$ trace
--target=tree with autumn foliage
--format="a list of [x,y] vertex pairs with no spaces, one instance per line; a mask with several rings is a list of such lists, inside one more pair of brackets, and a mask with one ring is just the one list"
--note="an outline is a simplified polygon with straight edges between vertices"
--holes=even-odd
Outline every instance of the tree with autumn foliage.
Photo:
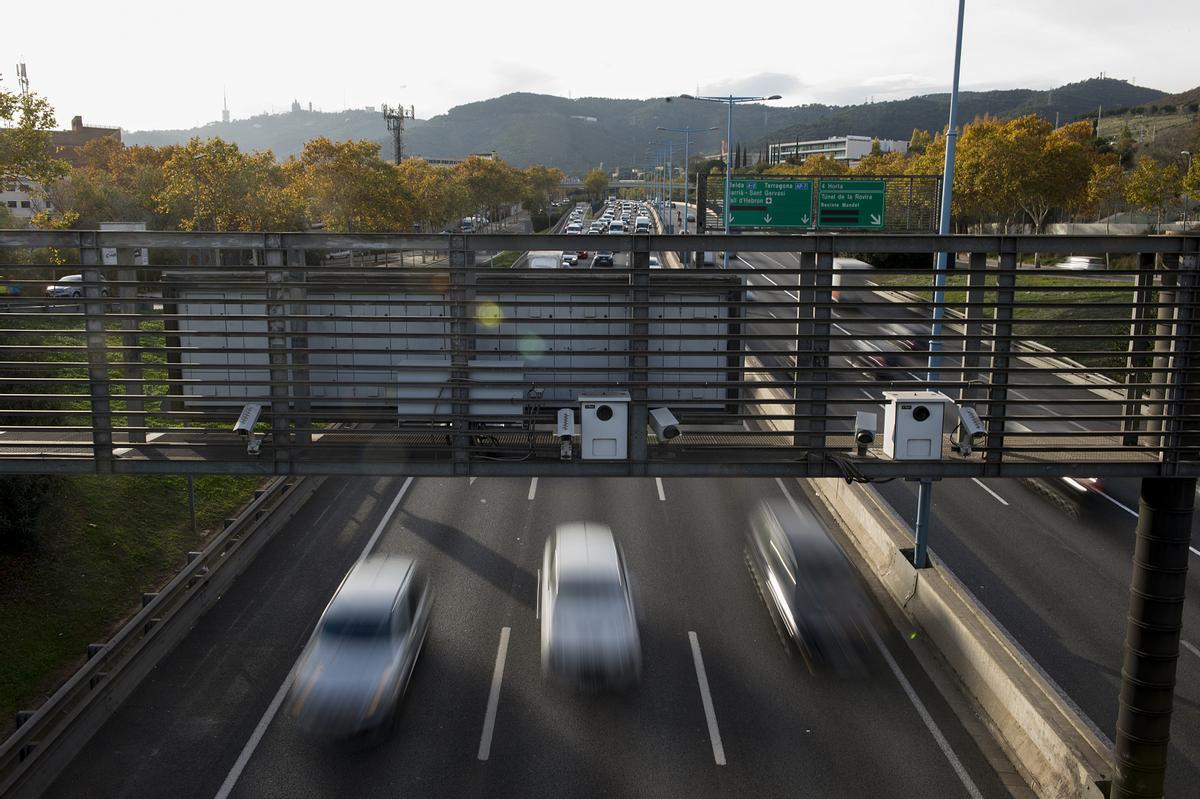
[[67,173],[70,164],[56,157],[50,130],[57,126],[54,111],[46,99],[33,92],[22,94],[13,93],[0,88],[0,183],[20,178],[43,184],[50,183]]
[[1181,180],[1179,170],[1175,164],[1162,164],[1151,156],[1141,156],[1127,177],[1125,188],[1125,197],[1132,204],[1142,210],[1157,213],[1157,226],[1162,224],[1167,205],[1179,195]]
[[379,232],[411,229],[416,217],[411,196],[403,190],[396,166],[380,157],[380,145],[367,141],[349,141],[337,142],[321,137],[307,142],[300,156],[287,162],[282,171],[287,180],[287,193],[298,206],[304,209],[310,222],[320,222],[326,230],[345,232]]

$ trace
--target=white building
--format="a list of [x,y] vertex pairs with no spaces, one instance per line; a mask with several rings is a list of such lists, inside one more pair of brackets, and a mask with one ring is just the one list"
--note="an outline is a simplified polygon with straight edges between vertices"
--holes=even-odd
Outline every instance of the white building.
[[[790,142],[783,142],[769,145],[769,164],[779,164],[792,157],[803,160],[813,155],[824,155],[852,166],[871,152],[873,137],[848,135],[817,140]],[[908,141],[888,140],[879,141],[882,152],[892,152],[907,153]]]
[[34,214],[47,209],[47,203],[39,185],[25,178],[8,178],[0,181],[0,206],[5,208],[13,218],[30,219]]

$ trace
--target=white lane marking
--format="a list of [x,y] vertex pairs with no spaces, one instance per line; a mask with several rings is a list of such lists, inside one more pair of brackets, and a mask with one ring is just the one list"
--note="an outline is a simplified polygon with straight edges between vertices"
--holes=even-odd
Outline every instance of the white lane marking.
[[1181,645],[1190,651],[1194,656],[1200,657],[1200,650],[1189,642],[1185,640],[1181,639]]
[[[782,287],[768,275],[762,274],[758,274],[757,277],[763,278],[778,288],[779,288],[789,297],[794,300],[799,300],[798,292],[794,293]],[[739,255],[737,259],[752,269],[758,269],[754,265]]]
[[723,747],[716,719],[705,669],[696,633],[692,631],[688,632],[703,705],[706,717],[715,763],[719,765],[726,765]]
[[868,628],[871,637],[907,696],[959,778],[967,792],[974,799],[983,799],[982,795],[924,705],[877,633],[872,629]]
[[469,485],[473,485],[474,483],[478,478],[476,476],[472,476],[470,477],[469,478]]
[[1102,491],[1095,490],[1095,493],[1103,497],[1113,504],[1136,518],[1138,517],[1138,512],[1135,510],[1129,507]]
[[538,481],[538,477],[531,477],[531,481],[527,497],[527,499],[531,501],[535,498],[537,489]]
[[1196,556],[1200,556],[1200,550],[1198,550],[1194,547],[1189,546],[1189,550]]
[[777,477],[775,480],[777,484],[795,513],[803,518],[804,516],[798,504],[790,493],[782,479]]
[[665,495],[663,483],[661,478],[657,477],[655,479],[658,496],[660,501],[665,501]]
[[990,488],[977,478],[971,478],[973,482],[980,486],[984,490],[1003,505],[1007,506],[1010,504],[1000,496],[1000,495]]
[[488,760],[490,751],[506,659],[510,633],[510,626],[501,628],[500,638],[485,718],[477,758],[482,761]]
[[[299,662],[298,657],[288,674],[262,716],[215,796],[215,799],[227,799],[274,718],[294,680]],[[370,552],[415,478],[409,476],[403,484],[359,557],[360,560]],[[315,626],[309,640],[315,632]]]

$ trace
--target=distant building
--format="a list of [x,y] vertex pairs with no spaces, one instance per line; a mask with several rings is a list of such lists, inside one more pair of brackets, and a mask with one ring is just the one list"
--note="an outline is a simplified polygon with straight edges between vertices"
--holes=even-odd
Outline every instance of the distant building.
[[291,105],[291,113],[298,113],[303,110],[300,104],[296,98]]
[[[791,158],[805,159],[813,155],[823,155],[853,165],[871,152],[873,137],[848,135],[815,140],[792,142],[783,142],[769,145],[768,161],[772,165],[782,163]],[[908,141],[888,140],[879,141],[882,152],[892,152],[907,153]]]
[[121,141],[121,128],[87,126],[83,125],[82,117],[78,115],[72,118],[70,130],[62,131],[51,131],[52,144],[57,150],[56,155],[66,160],[74,166],[78,166],[80,162],[78,150],[85,144],[96,139],[108,137]]
[[423,160],[432,165],[446,167],[450,167],[463,162],[465,158],[474,157],[490,160],[499,160],[494,150],[488,153],[477,153],[471,154],[463,158],[444,158],[419,155],[410,156]]
[[0,207],[4,207],[13,218],[28,219],[36,213],[47,209],[47,203],[42,194],[40,185],[25,178],[11,178],[0,184]]

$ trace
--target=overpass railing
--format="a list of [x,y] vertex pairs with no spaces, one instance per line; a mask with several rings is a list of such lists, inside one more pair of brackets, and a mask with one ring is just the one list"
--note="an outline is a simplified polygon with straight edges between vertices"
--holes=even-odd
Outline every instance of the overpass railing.
[[[0,231],[0,472],[348,474],[805,475],[866,479],[896,476],[1195,476],[1200,439],[1195,286],[1200,236],[1103,237],[875,235],[562,236]],[[883,447],[891,392],[940,393],[945,421],[928,459],[888,458]],[[650,268],[650,258],[681,251],[720,253],[734,251],[729,268]],[[942,250],[958,254],[943,291],[935,293],[932,254]],[[973,407],[983,428],[974,434],[956,424],[959,406]],[[859,447],[859,412],[875,413],[873,441]],[[559,411],[575,414],[567,448],[559,434]],[[246,407],[260,409],[243,436],[233,429]],[[674,430],[653,427],[661,407],[677,420]],[[560,266],[562,253],[586,253],[576,266]]]

